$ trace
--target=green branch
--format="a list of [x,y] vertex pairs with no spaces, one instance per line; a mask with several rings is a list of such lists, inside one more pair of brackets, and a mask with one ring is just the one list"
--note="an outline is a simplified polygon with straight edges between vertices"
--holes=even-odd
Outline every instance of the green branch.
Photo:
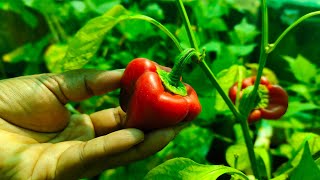
[[285,36],[286,35],[295,27],[301,23],[303,21],[311,17],[318,15],[320,15],[320,11],[314,11],[316,12],[312,12],[305,15],[301,17],[288,27],[278,38],[274,43],[268,45],[267,50],[266,48],[266,53],[268,53],[268,54],[272,52],[277,46],[280,42]]
[[189,40],[192,48],[195,48],[196,51],[200,51],[199,50],[194,34],[193,34],[191,25],[187,14],[183,4],[182,0],[177,0],[177,5],[182,18],[184,23]]
[[[226,103],[229,108],[234,115],[240,122],[245,140],[251,164],[254,174],[257,179],[261,179],[260,176],[257,165],[257,161],[255,157],[253,143],[249,133],[249,129],[246,116],[241,115],[239,112],[231,101],[230,99],[223,90],[214,74],[212,72],[204,60],[202,60],[199,65],[217,90],[218,92]],[[184,22],[189,39],[190,43],[192,47],[199,51],[196,40],[195,40],[188,17],[183,4],[182,0],[177,0],[178,7]]]

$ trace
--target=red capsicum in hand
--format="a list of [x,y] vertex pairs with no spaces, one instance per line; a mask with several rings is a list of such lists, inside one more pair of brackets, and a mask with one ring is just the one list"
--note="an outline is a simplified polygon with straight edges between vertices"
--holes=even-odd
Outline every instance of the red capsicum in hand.
[[[261,118],[268,119],[278,119],[282,117],[285,113],[288,107],[288,96],[286,91],[280,86],[271,84],[266,77],[262,76],[260,82],[260,86],[258,90],[258,100],[261,101],[256,104],[258,104],[250,113],[248,118],[248,122],[251,123],[260,120]],[[252,88],[257,77],[253,76],[245,79],[242,82],[239,95],[240,99],[243,95],[243,91],[251,85]],[[235,105],[238,88],[238,81],[229,89],[229,96]]]
[[125,126],[147,130],[168,127],[179,123],[193,120],[201,111],[201,107],[195,90],[189,85],[181,82],[182,69],[184,65],[191,56],[193,56],[195,51],[193,49],[184,51],[182,55],[179,58],[178,64],[175,65],[171,72],[169,68],[158,65],[156,62],[143,58],[137,58],[131,61],[127,66],[121,80],[120,103],[121,108],[127,113],[127,121]]

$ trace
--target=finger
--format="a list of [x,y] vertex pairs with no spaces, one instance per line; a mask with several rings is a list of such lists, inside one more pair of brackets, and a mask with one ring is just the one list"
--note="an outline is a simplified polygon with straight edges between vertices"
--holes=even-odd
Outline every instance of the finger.
[[124,126],[126,118],[126,113],[119,107],[115,108],[113,108],[100,111],[93,113],[90,116],[93,125],[94,127],[96,137],[97,136],[105,135],[120,129]]
[[175,132],[172,128],[169,128],[165,129],[157,130],[153,132],[152,132],[147,135],[145,135],[145,138],[143,142],[135,146],[128,151],[123,152],[115,155],[109,156],[99,159],[93,164],[90,165],[91,169],[87,169],[83,175],[83,177],[89,177],[93,176],[106,169],[108,169],[123,165],[125,165],[131,162],[143,159],[152,155],[164,148],[175,136]]
[[[79,143],[69,148],[64,152],[61,155],[57,164],[57,172],[56,170],[57,179],[71,179],[75,177],[80,177],[83,173],[89,169],[92,170],[94,164],[98,162],[102,163],[100,160],[118,153],[124,152],[131,148],[135,145],[143,141],[144,137],[143,132],[137,129],[124,129],[108,134],[109,135],[99,137],[86,142]],[[97,167],[101,171],[101,167]],[[104,165],[107,162],[103,162]]]
[[66,127],[70,117],[70,113],[64,106],[69,100],[74,101],[79,101],[90,97],[90,96],[102,94],[113,90],[119,87],[123,71],[123,70],[106,71],[86,70],[75,70],[62,73],[63,74],[43,74],[30,76],[26,76],[4,80],[0,82],[0,113],[2,118],[11,123],[20,127],[35,131],[44,132],[55,132],[60,131]]
[[45,76],[42,77],[42,82],[59,98],[61,102],[65,103],[69,100],[74,101],[80,101],[84,99],[88,98],[94,95],[100,95],[111,91],[116,89],[120,87],[120,81],[124,70],[103,71],[91,70],[87,70],[81,69],[83,70],[75,70],[62,73],[57,75]]

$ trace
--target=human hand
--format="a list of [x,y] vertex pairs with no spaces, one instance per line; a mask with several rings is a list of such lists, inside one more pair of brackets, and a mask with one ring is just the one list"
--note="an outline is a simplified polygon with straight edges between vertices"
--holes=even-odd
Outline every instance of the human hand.
[[174,128],[161,129],[145,134],[137,129],[121,129],[125,123],[125,114],[120,108],[106,109],[89,115],[83,114],[70,114],[64,105],[69,101],[80,101],[95,95],[100,95],[111,91],[119,87],[122,74],[121,70],[110,71],[76,70],[58,74],[43,74],[9,79],[0,81],[0,179],[76,179],[93,176],[106,169],[122,165],[145,158],[159,151],[171,141],[178,130]]

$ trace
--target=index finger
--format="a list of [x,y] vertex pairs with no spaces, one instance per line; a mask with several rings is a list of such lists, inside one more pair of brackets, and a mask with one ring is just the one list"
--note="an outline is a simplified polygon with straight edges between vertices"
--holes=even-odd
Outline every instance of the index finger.
[[81,70],[77,70],[69,71],[56,75],[50,76],[58,83],[58,87],[54,84],[50,84],[47,81],[47,87],[59,98],[61,102],[65,103],[70,100],[71,101],[80,101],[88,98],[95,95],[100,95],[114,90],[120,87],[120,81],[124,70],[121,69],[109,71],[103,71],[83,69]]

